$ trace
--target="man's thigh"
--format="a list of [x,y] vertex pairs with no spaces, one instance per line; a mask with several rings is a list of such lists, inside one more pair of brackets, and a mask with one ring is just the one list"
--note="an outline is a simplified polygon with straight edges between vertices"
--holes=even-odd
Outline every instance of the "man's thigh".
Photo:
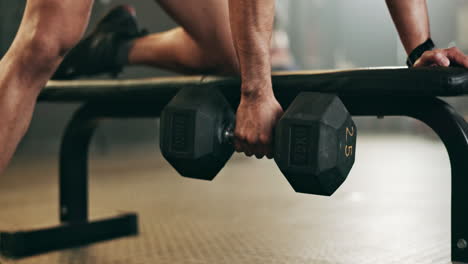
[[228,0],[156,0],[176,22],[180,24],[191,37],[202,44],[210,46],[209,43],[217,43],[223,45],[232,45],[232,39],[229,20],[229,13]]

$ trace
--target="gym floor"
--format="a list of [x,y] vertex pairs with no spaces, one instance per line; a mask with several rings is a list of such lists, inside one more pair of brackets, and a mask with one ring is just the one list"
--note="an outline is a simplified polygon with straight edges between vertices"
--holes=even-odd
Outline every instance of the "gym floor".
[[[116,264],[145,263],[287,263],[342,264],[391,263],[450,263],[450,169],[448,157],[442,144],[437,140],[406,135],[373,136],[361,134],[358,140],[358,153],[355,165],[346,182],[333,197],[322,197],[295,193],[272,161],[251,159],[236,154],[214,181],[210,182],[182,178],[166,163],[153,145],[135,146],[101,156],[96,148],[92,151],[90,169],[90,212],[92,218],[110,217],[116,213],[134,211],[139,213],[140,235],[98,243],[79,248],[58,251],[14,261],[5,259],[0,263],[40,264],[111,263]],[[49,226],[58,224],[57,201],[57,156],[17,156],[5,174],[1,176],[0,193],[0,228],[5,230]]]

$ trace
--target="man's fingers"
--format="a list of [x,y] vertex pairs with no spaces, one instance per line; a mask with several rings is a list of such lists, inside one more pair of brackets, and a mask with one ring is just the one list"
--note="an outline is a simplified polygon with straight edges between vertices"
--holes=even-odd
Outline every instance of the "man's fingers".
[[438,50],[436,51],[428,51],[426,52],[415,62],[414,67],[418,67],[437,66],[447,67],[450,65],[450,61],[444,53],[444,52]]
[[254,148],[256,149],[255,155],[257,159],[261,159],[265,156],[265,152],[264,147],[263,145],[258,145]]
[[261,150],[257,144],[257,138],[254,136],[247,136],[245,143],[245,144],[247,151],[244,151],[246,155],[249,156],[256,155],[254,156],[261,155]]
[[261,159],[265,155],[264,150],[264,146],[261,144],[255,144],[255,155],[257,159]]
[[271,143],[267,145],[266,148],[266,156],[268,159],[272,159],[274,156],[273,150],[273,146]]
[[257,158],[262,158],[265,156],[269,157],[270,156],[271,156],[272,149],[271,151],[272,140],[271,135],[264,134],[262,135],[258,135],[258,141],[257,143],[258,149],[260,152],[259,154],[258,152]]
[[447,58],[450,59],[452,65],[456,66],[454,65],[460,66],[466,68],[468,68],[468,57],[461,51],[458,48],[454,47],[446,50]]
[[242,141],[241,146],[242,144],[243,151],[246,156],[250,157],[254,154],[254,150],[250,144],[249,144],[247,140],[243,140],[245,141]]
[[446,67],[450,66],[450,61],[445,54],[441,53],[435,53],[433,56],[434,62],[436,65]]
[[253,152],[249,150],[247,150],[245,151],[244,152],[247,157],[249,157],[253,156]]
[[234,147],[237,152],[243,152],[246,156],[250,157],[254,155],[258,158],[258,157],[262,158],[265,155],[263,150],[262,147],[257,145],[258,140],[254,137],[245,136],[245,134],[241,132],[235,132],[235,134]]
[[237,141],[235,141],[234,146],[235,151],[240,153],[243,152],[243,148],[241,143]]
[[261,143],[262,144],[258,144],[257,147],[258,151],[259,151],[256,155],[257,158],[260,159],[268,155],[269,151],[269,144]]
[[271,159],[273,156],[273,151],[271,135],[246,135],[241,131],[237,132],[236,130],[235,134],[234,147],[237,152],[243,152],[247,156],[251,156],[255,155],[258,160],[266,156]]
[[454,66],[458,66],[468,68],[468,57],[462,51],[455,47],[447,49],[439,49],[425,52],[415,63],[413,67],[441,66],[444,67]]
[[246,156],[251,157],[253,155],[253,151],[251,147],[247,142],[243,141],[239,144],[241,144],[242,151],[240,152],[243,152]]
[[246,149],[245,143],[245,139],[242,134],[238,131],[236,130],[234,134],[234,147],[236,151],[240,153],[245,151]]

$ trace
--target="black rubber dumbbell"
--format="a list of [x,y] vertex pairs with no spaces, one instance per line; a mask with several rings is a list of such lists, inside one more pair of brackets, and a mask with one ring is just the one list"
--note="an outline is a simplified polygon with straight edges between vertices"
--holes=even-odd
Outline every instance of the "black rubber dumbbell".
[[183,176],[193,178],[208,180],[212,180],[223,167],[234,152],[233,146],[227,142],[227,138],[222,132],[231,130],[235,121],[235,116],[229,104],[221,93],[217,89],[199,88],[184,88],[166,105],[161,114],[160,123],[160,148],[163,155],[168,162]]
[[[356,139],[356,127],[350,115],[341,101],[336,95],[307,92],[303,92],[297,96],[278,123],[275,131],[274,148],[274,159],[280,169],[296,192],[324,195],[330,195],[334,193],[346,178],[354,163]],[[193,88],[183,88],[169,103],[162,111],[160,127],[160,145],[163,156],[182,176],[207,180],[212,180],[224,166],[234,152],[232,143],[235,120],[235,116],[231,107],[222,94],[215,88]]]

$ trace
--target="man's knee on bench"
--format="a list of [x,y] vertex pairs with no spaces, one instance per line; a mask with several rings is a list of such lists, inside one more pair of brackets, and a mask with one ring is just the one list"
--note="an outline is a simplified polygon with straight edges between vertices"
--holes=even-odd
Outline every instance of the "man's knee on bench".
[[29,65],[39,64],[44,71],[50,67],[56,67],[58,62],[62,59],[67,52],[77,44],[83,35],[88,21],[89,9],[87,5],[83,3],[82,8],[74,8],[73,5],[68,6],[56,0],[50,1],[45,1],[33,2],[31,8],[27,10],[23,19],[23,26],[18,33],[17,40],[20,51],[18,55],[22,55]]

